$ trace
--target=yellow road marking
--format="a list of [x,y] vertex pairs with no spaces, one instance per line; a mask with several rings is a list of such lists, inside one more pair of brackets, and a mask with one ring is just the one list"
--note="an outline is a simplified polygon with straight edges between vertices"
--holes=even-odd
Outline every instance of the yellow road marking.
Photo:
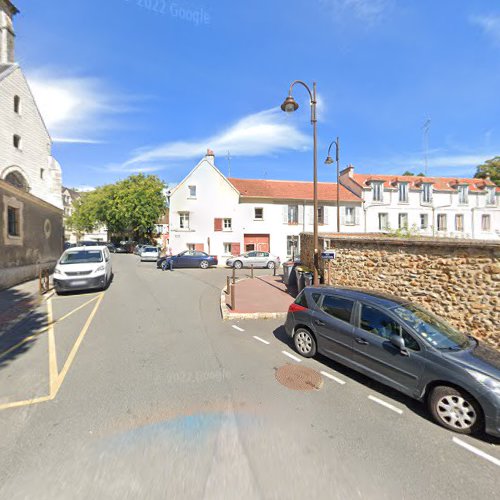
[[[100,296],[95,296],[78,307],[55,321],[48,320],[49,325],[39,330],[31,336],[27,337],[15,345],[5,351],[0,353],[0,358],[6,355],[15,350],[22,345],[34,339],[44,333],[48,331],[50,327],[63,321],[71,316],[92,302],[98,299]],[[52,301],[48,299],[47,304]]]
[[54,397],[52,396],[44,396],[42,397],[34,398],[30,400],[21,401],[0,405],[0,410],[25,406],[36,404],[54,399]]
[[101,293],[92,311],[79,335],[66,361],[62,370],[58,376],[57,382],[55,385],[55,392],[54,397],[59,390],[75,357],[84,338],[103,299],[105,293]]
[[47,314],[49,326],[48,329],[48,341],[49,363],[49,395],[55,395],[55,391],[56,383],[58,377],[57,356],[56,350],[53,320],[52,299],[47,300]]
[[[52,306],[50,298],[47,302],[47,313],[49,326],[43,329],[43,331],[49,331],[48,340],[49,338],[49,364],[50,386],[50,395],[39,397],[28,400],[7,403],[0,405],[0,411],[8,409],[32,405],[53,400],[56,396],[63,382],[85,336],[105,294],[103,291],[102,293],[72,311],[56,322],[52,322]],[[92,311],[78,337],[67,359],[61,372],[57,374],[57,362],[55,340],[53,326],[75,312],[94,300],[97,301]],[[39,332],[31,337],[33,338],[43,332]],[[9,353],[13,349],[17,347],[9,349]],[[29,340],[25,339],[22,343]],[[0,357],[6,354],[2,353]]]

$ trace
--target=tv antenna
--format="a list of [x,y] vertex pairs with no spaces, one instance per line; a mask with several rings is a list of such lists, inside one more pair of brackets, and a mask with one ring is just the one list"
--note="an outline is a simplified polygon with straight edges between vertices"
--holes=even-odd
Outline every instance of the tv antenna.
[[232,158],[230,152],[231,151],[227,151],[227,156],[226,156],[228,163],[228,177],[231,177],[231,162]]
[[425,169],[424,171],[426,177],[428,173],[428,159],[429,137],[429,131],[431,123],[431,119],[427,118],[423,125],[422,130],[423,128],[423,143],[424,155],[425,165]]

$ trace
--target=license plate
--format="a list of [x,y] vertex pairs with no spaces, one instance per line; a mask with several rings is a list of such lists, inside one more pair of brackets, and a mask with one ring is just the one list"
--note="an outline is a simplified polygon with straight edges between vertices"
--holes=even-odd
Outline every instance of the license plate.
[[76,281],[71,282],[71,286],[81,286],[86,284],[88,282],[84,280],[78,280]]

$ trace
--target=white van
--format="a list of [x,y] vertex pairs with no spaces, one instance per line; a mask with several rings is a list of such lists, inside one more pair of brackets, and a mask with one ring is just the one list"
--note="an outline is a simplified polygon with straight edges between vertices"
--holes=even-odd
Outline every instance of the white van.
[[57,294],[67,291],[71,291],[93,289],[105,289],[111,280],[112,272],[110,253],[107,247],[103,246],[82,246],[68,249],[64,252],[58,261],[54,271],[53,280],[55,290]]

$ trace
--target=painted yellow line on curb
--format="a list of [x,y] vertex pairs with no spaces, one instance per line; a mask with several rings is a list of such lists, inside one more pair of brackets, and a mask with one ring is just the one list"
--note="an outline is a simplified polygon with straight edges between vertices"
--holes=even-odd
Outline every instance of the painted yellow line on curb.
[[[0,353],[0,358],[6,355],[15,350],[24,344],[32,340],[41,335],[49,330],[51,323],[48,319],[49,326],[44,327],[32,335],[24,339],[15,345],[5,351]],[[100,296],[94,296],[94,297],[70,312],[58,319],[53,321],[52,325],[57,324],[68,318],[92,302],[98,299]],[[46,301],[48,303],[50,299]]]
[[51,396],[44,396],[42,397],[34,398],[30,400],[21,401],[0,405],[0,410],[2,410],[19,407],[32,405],[48,401],[53,399],[53,397]]
[[51,396],[55,395],[55,385],[58,377],[57,356],[55,342],[55,336],[54,331],[53,318],[52,299],[47,300],[47,313],[49,326],[48,329],[48,343],[49,365],[49,393]]
[[79,335],[66,361],[62,370],[59,374],[57,381],[55,385],[55,390],[54,397],[59,390],[63,382],[83,340],[103,299],[105,293],[101,293],[98,298],[96,303],[92,311]]

